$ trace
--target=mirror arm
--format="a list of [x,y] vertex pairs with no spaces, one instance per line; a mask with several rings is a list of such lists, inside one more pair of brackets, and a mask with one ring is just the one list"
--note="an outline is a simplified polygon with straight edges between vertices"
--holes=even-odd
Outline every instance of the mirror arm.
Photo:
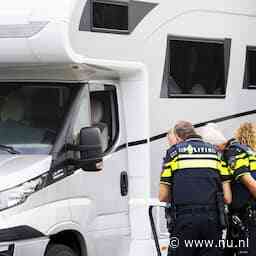
[[[81,151],[81,152],[85,151],[89,149],[93,149],[98,147],[94,145],[90,146],[78,145],[70,144],[66,144],[65,147],[67,151]],[[103,153],[98,156],[99,157],[85,159],[83,160],[67,159],[64,161],[78,161],[86,163],[87,162],[96,161],[103,160],[101,159],[108,155],[108,153]]]
[[80,165],[87,164],[93,162],[101,162],[103,157],[104,157],[108,154],[102,154],[99,156],[94,158],[90,158],[82,160],[71,158],[69,158],[64,160],[60,163],[55,166],[54,170],[57,170],[69,165],[73,165],[77,167],[82,166]]
[[83,152],[91,149],[99,149],[97,148],[101,145],[80,145],[70,144],[66,144],[65,147],[67,151],[79,151]]
[[[77,168],[83,168],[84,163],[85,164],[88,164],[92,162],[99,162],[103,159],[99,157],[96,158],[92,158],[84,160],[80,160],[72,159],[73,158],[66,159],[62,161],[56,165],[51,168],[49,172],[50,173],[52,173],[56,171],[64,168],[68,166],[75,166]],[[95,172],[100,171],[100,169],[90,170],[88,169],[87,171],[91,172]]]
[[[98,162],[99,164],[102,160],[102,159],[98,157],[96,158],[92,158],[84,160],[68,159],[67,160],[67,165],[73,165],[77,168],[84,168],[85,163],[86,164],[89,164],[93,162]],[[97,172],[102,170],[100,169],[96,169],[90,170],[92,169],[86,169],[86,171],[93,172]]]
[[[70,158],[64,160],[50,169],[49,173],[54,173],[52,172],[65,168],[63,167],[71,166],[75,166],[77,168],[83,168],[85,164],[89,164],[96,161],[100,163],[102,159],[100,158],[92,158],[84,160],[78,160]],[[88,169],[85,171],[92,172],[96,172],[101,170],[102,169],[98,169],[92,170]]]

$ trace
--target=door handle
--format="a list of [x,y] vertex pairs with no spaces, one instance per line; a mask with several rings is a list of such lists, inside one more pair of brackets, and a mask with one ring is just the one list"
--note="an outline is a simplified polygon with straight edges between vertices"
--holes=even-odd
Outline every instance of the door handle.
[[120,184],[121,194],[122,196],[126,196],[128,193],[128,175],[126,171],[122,171],[124,172],[121,172],[120,177]]

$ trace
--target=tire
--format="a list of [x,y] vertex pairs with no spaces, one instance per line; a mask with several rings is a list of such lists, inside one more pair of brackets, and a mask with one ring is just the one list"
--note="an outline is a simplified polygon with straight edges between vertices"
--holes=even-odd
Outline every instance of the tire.
[[77,255],[72,249],[65,245],[59,244],[51,244],[53,245],[49,245],[46,252],[45,256],[77,256]]

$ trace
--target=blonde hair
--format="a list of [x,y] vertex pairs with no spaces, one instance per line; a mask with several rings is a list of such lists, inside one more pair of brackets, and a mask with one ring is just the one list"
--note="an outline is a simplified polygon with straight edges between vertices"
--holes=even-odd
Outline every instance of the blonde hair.
[[248,122],[244,122],[246,123],[241,124],[239,128],[235,131],[235,137],[241,144],[245,144],[251,148],[251,149],[256,150],[256,128],[255,124]]
[[174,131],[172,127],[171,130],[170,128],[167,132],[167,135],[169,135],[173,134]]

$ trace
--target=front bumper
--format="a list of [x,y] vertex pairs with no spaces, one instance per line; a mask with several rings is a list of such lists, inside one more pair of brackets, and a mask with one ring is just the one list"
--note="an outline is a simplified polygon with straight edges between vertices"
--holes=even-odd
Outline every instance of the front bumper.
[[38,239],[26,240],[11,242],[4,243],[0,243],[0,256],[44,256],[47,245],[50,239],[46,238],[40,238]]
[[50,239],[39,232],[26,226],[21,227],[17,227],[6,229],[0,230],[0,256],[44,256],[47,245]]

